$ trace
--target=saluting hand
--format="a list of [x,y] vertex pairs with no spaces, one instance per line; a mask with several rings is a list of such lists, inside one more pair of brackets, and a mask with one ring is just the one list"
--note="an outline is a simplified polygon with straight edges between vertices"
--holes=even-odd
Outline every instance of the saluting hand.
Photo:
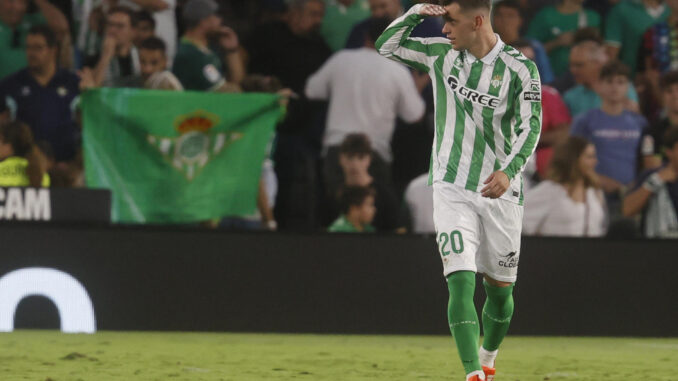
[[510,182],[508,176],[504,172],[499,170],[494,172],[486,179],[484,183],[486,186],[481,190],[482,196],[494,199],[501,197],[506,191],[510,187]]

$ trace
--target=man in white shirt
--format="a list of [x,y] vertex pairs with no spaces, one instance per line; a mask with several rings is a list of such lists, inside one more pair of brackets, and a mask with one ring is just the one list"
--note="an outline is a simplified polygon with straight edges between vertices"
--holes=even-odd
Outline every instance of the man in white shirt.
[[374,149],[372,174],[380,180],[390,179],[390,164],[392,160],[390,145],[397,116],[409,123],[417,122],[425,113],[425,104],[420,94],[426,83],[416,84],[412,76],[404,66],[381,57],[374,48],[374,42],[388,25],[388,21],[384,19],[373,19],[363,49],[343,50],[335,54],[315,73],[307,81],[305,92],[308,98],[314,100],[329,100],[329,108],[326,128],[323,140],[323,153],[325,157],[325,181],[330,184],[341,181],[341,169],[338,162],[339,145],[349,133],[362,133],[367,135]]

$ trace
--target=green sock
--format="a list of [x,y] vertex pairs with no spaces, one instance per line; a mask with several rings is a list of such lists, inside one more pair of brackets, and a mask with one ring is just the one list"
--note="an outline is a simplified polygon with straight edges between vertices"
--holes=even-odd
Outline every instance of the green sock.
[[475,289],[475,273],[468,271],[461,271],[450,274],[447,278],[449,292],[448,319],[450,330],[455,340],[462,363],[467,374],[475,371],[482,370],[479,360],[478,353],[478,347],[480,328],[473,298]]
[[484,282],[484,286],[487,294],[487,298],[483,309],[482,318],[484,338],[482,347],[488,351],[494,351],[498,349],[508,330],[514,309],[514,303],[512,293],[514,285],[506,287],[496,287]]

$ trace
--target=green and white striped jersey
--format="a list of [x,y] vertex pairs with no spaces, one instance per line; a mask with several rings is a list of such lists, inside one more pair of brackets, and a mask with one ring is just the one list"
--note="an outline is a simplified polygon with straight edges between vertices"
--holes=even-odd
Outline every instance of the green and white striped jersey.
[[435,129],[429,177],[429,184],[444,181],[478,192],[484,187],[483,181],[494,171],[501,170],[506,173],[511,181],[511,186],[501,198],[522,205],[522,172],[538,141],[541,128],[541,83],[536,65],[515,49],[505,44],[497,37],[497,45],[484,57],[478,60],[467,51],[455,51],[447,38],[409,38],[410,33],[422,20],[424,16],[418,14],[423,4],[414,6],[405,14],[393,22],[376,42],[376,47],[381,55],[406,64],[415,69],[429,73],[432,80],[435,100]]

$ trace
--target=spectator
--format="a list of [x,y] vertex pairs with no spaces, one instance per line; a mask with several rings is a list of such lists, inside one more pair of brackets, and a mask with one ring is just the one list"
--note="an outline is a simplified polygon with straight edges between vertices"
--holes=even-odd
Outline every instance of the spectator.
[[[151,37],[155,36],[156,21],[155,20],[150,13],[144,10],[136,11],[133,25],[135,30],[134,44],[138,49],[142,42],[147,39]],[[165,48],[167,45],[165,43]],[[165,49],[165,54],[167,53]]]
[[404,197],[411,223],[411,231],[418,234],[431,234],[435,233],[435,228],[433,220],[433,189],[428,184],[429,173],[424,173],[410,182],[406,189]]
[[19,71],[0,82],[0,99],[8,101],[9,108],[15,119],[29,125],[38,144],[46,143],[49,152],[45,152],[58,162],[69,161],[75,157],[77,150],[78,133],[74,116],[75,103],[79,94],[78,77],[65,69],[58,69],[56,64],[57,54],[57,45],[56,38],[52,30],[42,24],[29,29],[26,38],[26,51],[28,67]]
[[328,232],[358,233],[365,232],[370,233],[376,231],[371,224],[376,212],[375,203],[374,190],[367,187],[346,187],[341,193],[342,215],[328,228]]
[[[400,0],[368,0],[372,18],[385,18],[392,20],[402,15],[404,11]],[[440,18],[427,17],[423,19],[421,23],[412,31],[410,37],[444,37],[442,30],[443,25]],[[365,38],[369,31],[369,20],[365,20],[354,25],[346,43],[346,48],[352,49],[356,48],[360,48],[364,46]]]
[[668,161],[663,167],[650,170],[640,175],[632,192],[625,197],[623,205],[623,212],[625,216],[634,216],[642,212],[643,216],[643,232],[646,237],[653,238],[678,238],[678,128],[672,127],[663,138],[664,151]]
[[140,69],[141,70],[140,83],[144,88],[149,89],[183,91],[183,87],[178,79],[167,68],[168,64],[168,60],[166,48],[164,41],[157,37],[150,37],[143,41],[139,47]]
[[137,47],[133,46],[134,34],[133,21],[134,15],[133,11],[127,7],[119,6],[111,9],[107,15],[104,40],[101,53],[85,59],[85,66],[93,68],[94,79],[97,86],[111,86],[120,87],[129,85],[131,80],[140,74],[140,65]]
[[610,206],[612,213],[616,212],[618,197],[620,191],[634,180],[638,161],[639,146],[643,132],[647,127],[647,122],[644,117],[638,114],[624,109],[625,95],[630,81],[630,72],[627,66],[619,62],[615,61],[604,66],[601,71],[598,89],[602,100],[602,106],[585,113],[575,119],[571,130],[572,134],[586,138],[595,145],[599,161],[595,171],[599,174],[602,188],[608,197],[607,201]]
[[[239,91],[238,85],[245,75],[245,69],[240,53],[238,36],[231,28],[221,25],[221,20],[215,13],[219,7],[214,0],[191,0],[183,7],[182,14],[187,29],[179,45],[177,54],[174,60],[173,71],[186,90],[211,91]],[[225,50],[224,62],[226,62],[230,76],[230,83],[226,81],[222,68],[222,62],[219,58],[208,46],[208,37],[217,36],[221,48]]]
[[[547,85],[542,85],[542,128],[537,148],[535,152],[536,162],[536,170],[542,179],[546,177],[546,172],[553,154],[553,147],[555,147],[567,137],[571,120],[570,114],[558,91],[554,88]],[[524,40],[519,40],[512,45],[529,59],[533,60],[535,53],[530,44]]]
[[567,71],[570,52],[570,48],[573,43],[576,30],[588,27],[593,27],[598,28],[600,25],[600,17],[596,12],[583,8],[583,0],[561,0],[558,5],[545,7],[539,12],[536,15],[529,25],[527,36],[541,41],[549,55],[552,68],[555,76],[561,76]]
[[640,76],[636,78],[641,80],[647,88],[644,94],[646,103],[645,115],[654,115],[660,108],[661,100],[662,96],[661,91],[661,86],[659,82],[661,75],[671,70],[678,70],[678,0],[667,0],[666,4],[671,12],[666,21],[659,22],[650,27],[643,35],[638,53],[637,72]]
[[670,10],[664,4],[664,0],[642,0],[640,1],[621,1],[613,8],[609,12],[605,21],[605,41],[610,59],[619,59],[631,68],[631,73],[635,74],[637,68],[638,50],[641,44],[645,31],[654,24],[664,21],[668,18]]
[[324,12],[324,3],[320,0],[291,0],[284,21],[272,21],[257,28],[249,40],[247,46],[250,57],[249,73],[278,77],[284,87],[288,88],[299,96],[290,100],[285,120],[279,124],[274,153],[275,170],[279,183],[275,212],[280,228],[314,228],[319,225],[317,210],[319,202],[317,189],[320,184],[317,173],[317,161],[320,156],[324,103],[309,101],[304,95],[304,87],[309,76],[320,68],[327,58],[331,55],[331,51],[319,34]]
[[10,115],[6,103],[4,99],[0,98],[0,124],[6,123],[10,121]]
[[406,68],[395,62],[383,59],[374,48],[374,43],[390,22],[386,19],[372,19],[369,33],[364,42],[364,48],[341,51],[337,53],[317,72],[310,77],[307,83],[305,92],[308,99],[323,100],[330,99],[327,124],[323,140],[323,150],[325,154],[325,162],[324,175],[327,189],[334,190],[338,186],[341,173],[339,166],[339,146],[349,133],[362,133],[367,135],[375,151],[372,155],[373,163],[373,172],[382,182],[389,182],[392,157],[390,146],[397,116],[410,123],[417,121],[423,116],[425,109],[424,101],[419,94],[424,87],[417,89],[411,75]]
[[556,147],[549,171],[548,178],[527,193],[524,212],[523,231],[526,235],[592,237],[606,235],[606,220],[605,199],[599,186],[595,169],[597,161],[595,147],[588,140],[578,137],[570,137],[565,141]]
[[659,22],[665,21],[668,17],[670,10],[664,4],[664,0],[643,0],[641,1],[622,1],[611,9],[605,21],[605,39],[610,59],[619,59],[629,67],[634,76],[637,68],[637,58],[643,35],[649,27]]
[[326,9],[321,29],[321,33],[328,45],[334,52],[344,48],[350,33],[355,24],[368,18],[370,13],[367,0],[330,0],[326,2]]
[[[608,61],[604,48],[600,43],[590,40],[585,40],[573,46],[570,56],[570,70],[577,84],[578,85],[565,92],[563,98],[570,111],[572,117],[576,117],[590,110],[600,108],[602,101],[596,89],[598,87],[600,74],[602,68]],[[625,100],[625,108],[631,111],[638,111],[638,97],[632,85],[629,84]]]
[[40,12],[35,14],[27,14],[28,0],[0,0],[0,79],[26,67],[26,35],[31,26],[47,23],[58,37],[57,41],[62,43],[61,49],[70,51],[70,39],[67,38],[69,29],[67,20],[62,13],[47,0],[33,0]]
[[50,187],[50,179],[46,172],[46,159],[38,147],[34,144],[33,136],[29,127],[20,122],[10,122],[8,123],[0,123],[0,186],[5,187],[23,187],[27,186],[38,187]]
[[647,135],[643,137],[642,152],[645,158],[645,168],[656,168],[660,166],[665,158],[662,154],[663,142],[663,137],[670,128],[678,127],[678,70],[668,72],[662,76],[659,82],[664,108],[664,116],[650,127]]
[[392,189],[387,185],[378,181],[368,173],[372,157],[372,151],[368,137],[363,134],[349,134],[341,144],[339,157],[343,178],[338,187],[331,190],[329,204],[334,208],[330,212],[332,219],[336,216],[337,209],[336,205],[340,198],[341,189],[354,186],[369,187],[375,191],[374,196],[377,210],[373,225],[380,231],[394,231],[399,227],[398,214],[400,205]]
[[[521,29],[523,22],[520,5],[518,0],[504,0],[496,3],[493,8],[492,22],[495,31],[505,43],[514,47],[518,48],[515,44],[521,40]],[[542,83],[550,83],[555,79],[548,56],[543,46],[538,40],[532,39],[527,40],[534,53],[530,59],[534,61],[537,65]]]

